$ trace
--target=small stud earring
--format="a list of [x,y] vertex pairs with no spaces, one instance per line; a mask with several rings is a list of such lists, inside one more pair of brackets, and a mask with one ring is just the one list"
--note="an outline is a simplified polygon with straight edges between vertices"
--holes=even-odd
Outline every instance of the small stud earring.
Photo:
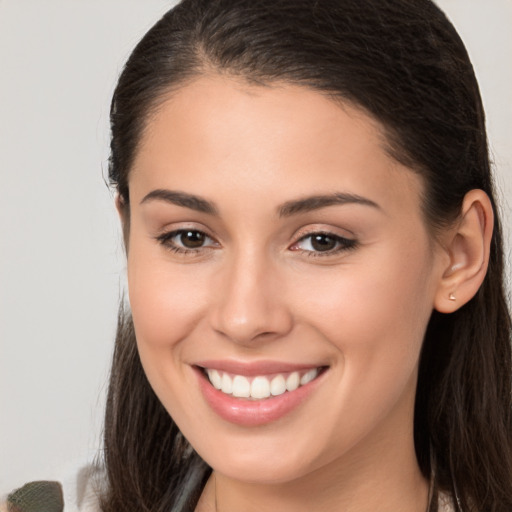
[[456,301],[456,297],[455,297],[454,293],[450,293],[449,298],[449,300],[454,301]]

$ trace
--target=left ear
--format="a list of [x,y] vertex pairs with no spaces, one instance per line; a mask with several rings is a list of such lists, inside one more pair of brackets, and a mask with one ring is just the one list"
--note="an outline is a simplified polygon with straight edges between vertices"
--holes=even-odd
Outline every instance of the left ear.
[[115,200],[115,206],[118,213],[119,218],[121,222],[124,243],[126,254],[128,251],[129,234],[130,224],[130,212],[129,207],[119,193],[116,193]]
[[468,302],[477,292],[483,281],[487,271],[494,218],[492,206],[488,196],[484,191],[476,189],[467,193],[464,199],[460,218],[444,240],[443,246],[449,257],[449,263],[445,268],[435,296],[434,305],[435,309],[442,313],[452,313]]

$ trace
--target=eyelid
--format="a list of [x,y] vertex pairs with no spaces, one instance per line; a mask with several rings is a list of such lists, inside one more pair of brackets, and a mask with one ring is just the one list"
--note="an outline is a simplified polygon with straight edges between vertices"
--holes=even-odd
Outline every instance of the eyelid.
[[313,223],[299,229],[295,232],[294,237],[297,240],[309,235],[318,234],[323,234],[335,237],[346,239],[356,239],[356,234],[349,229],[322,223]]
[[[357,248],[359,242],[354,238],[349,238],[329,230],[317,228],[319,229],[312,229],[298,235],[295,242],[289,247],[289,250],[305,253],[309,256],[317,256],[324,257],[336,255],[343,252]],[[311,249],[303,249],[298,246],[300,243],[315,236],[322,235],[333,239],[336,243],[335,248],[323,251]]]
[[[319,226],[310,226],[306,229],[302,229],[296,234],[294,242],[288,246],[288,250],[301,252],[310,256],[331,256],[354,249],[358,246],[358,242],[355,238],[342,235],[335,232],[331,229],[323,229]],[[153,237],[163,248],[182,255],[188,254],[195,255],[221,246],[218,241],[204,229],[193,226],[181,226],[174,229],[169,229]],[[332,239],[335,243],[335,247],[322,250],[312,247],[311,249],[301,248],[299,245],[308,239],[312,239],[315,236],[324,236]],[[188,247],[181,242],[181,243],[175,239],[186,232],[196,233],[204,236],[204,244],[197,247]]]
[[[156,241],[165,248],[179,254],[197,254],[202,251],[211,249],[219,246],[219,243],[210,235],[204,230],[192,227],[186,226],[169,230],[155,236]],[[176,243],[173,239],[174,239],[182,234],[188,232],[192,232],[200,234],[213,243],[211,243],[194,248],[190,248]]]

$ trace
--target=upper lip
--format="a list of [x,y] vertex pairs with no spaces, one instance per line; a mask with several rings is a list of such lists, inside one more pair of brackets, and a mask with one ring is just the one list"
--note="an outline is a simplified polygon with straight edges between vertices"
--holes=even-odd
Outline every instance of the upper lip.
[[249,376],[254,376],[281,373],[286,373],[295,371],[308,370],[326,366],[325,364],[305,363],[294,363],[266,360],[246,362],[247,361],[225,360],[207,360],[195,363],[195,365],[204,369],[214,369],[237,375]]

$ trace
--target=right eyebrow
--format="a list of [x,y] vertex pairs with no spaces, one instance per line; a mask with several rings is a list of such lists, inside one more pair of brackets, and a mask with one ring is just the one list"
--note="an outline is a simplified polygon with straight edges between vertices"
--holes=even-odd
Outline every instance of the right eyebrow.
[[140,204],[142,204],[152,200],[159,200],[207,214],[211,215],[218,216],[218,210],[214,203],[201,197],[183,192],[165,189],[155,189],[147,194],[141,201]]

